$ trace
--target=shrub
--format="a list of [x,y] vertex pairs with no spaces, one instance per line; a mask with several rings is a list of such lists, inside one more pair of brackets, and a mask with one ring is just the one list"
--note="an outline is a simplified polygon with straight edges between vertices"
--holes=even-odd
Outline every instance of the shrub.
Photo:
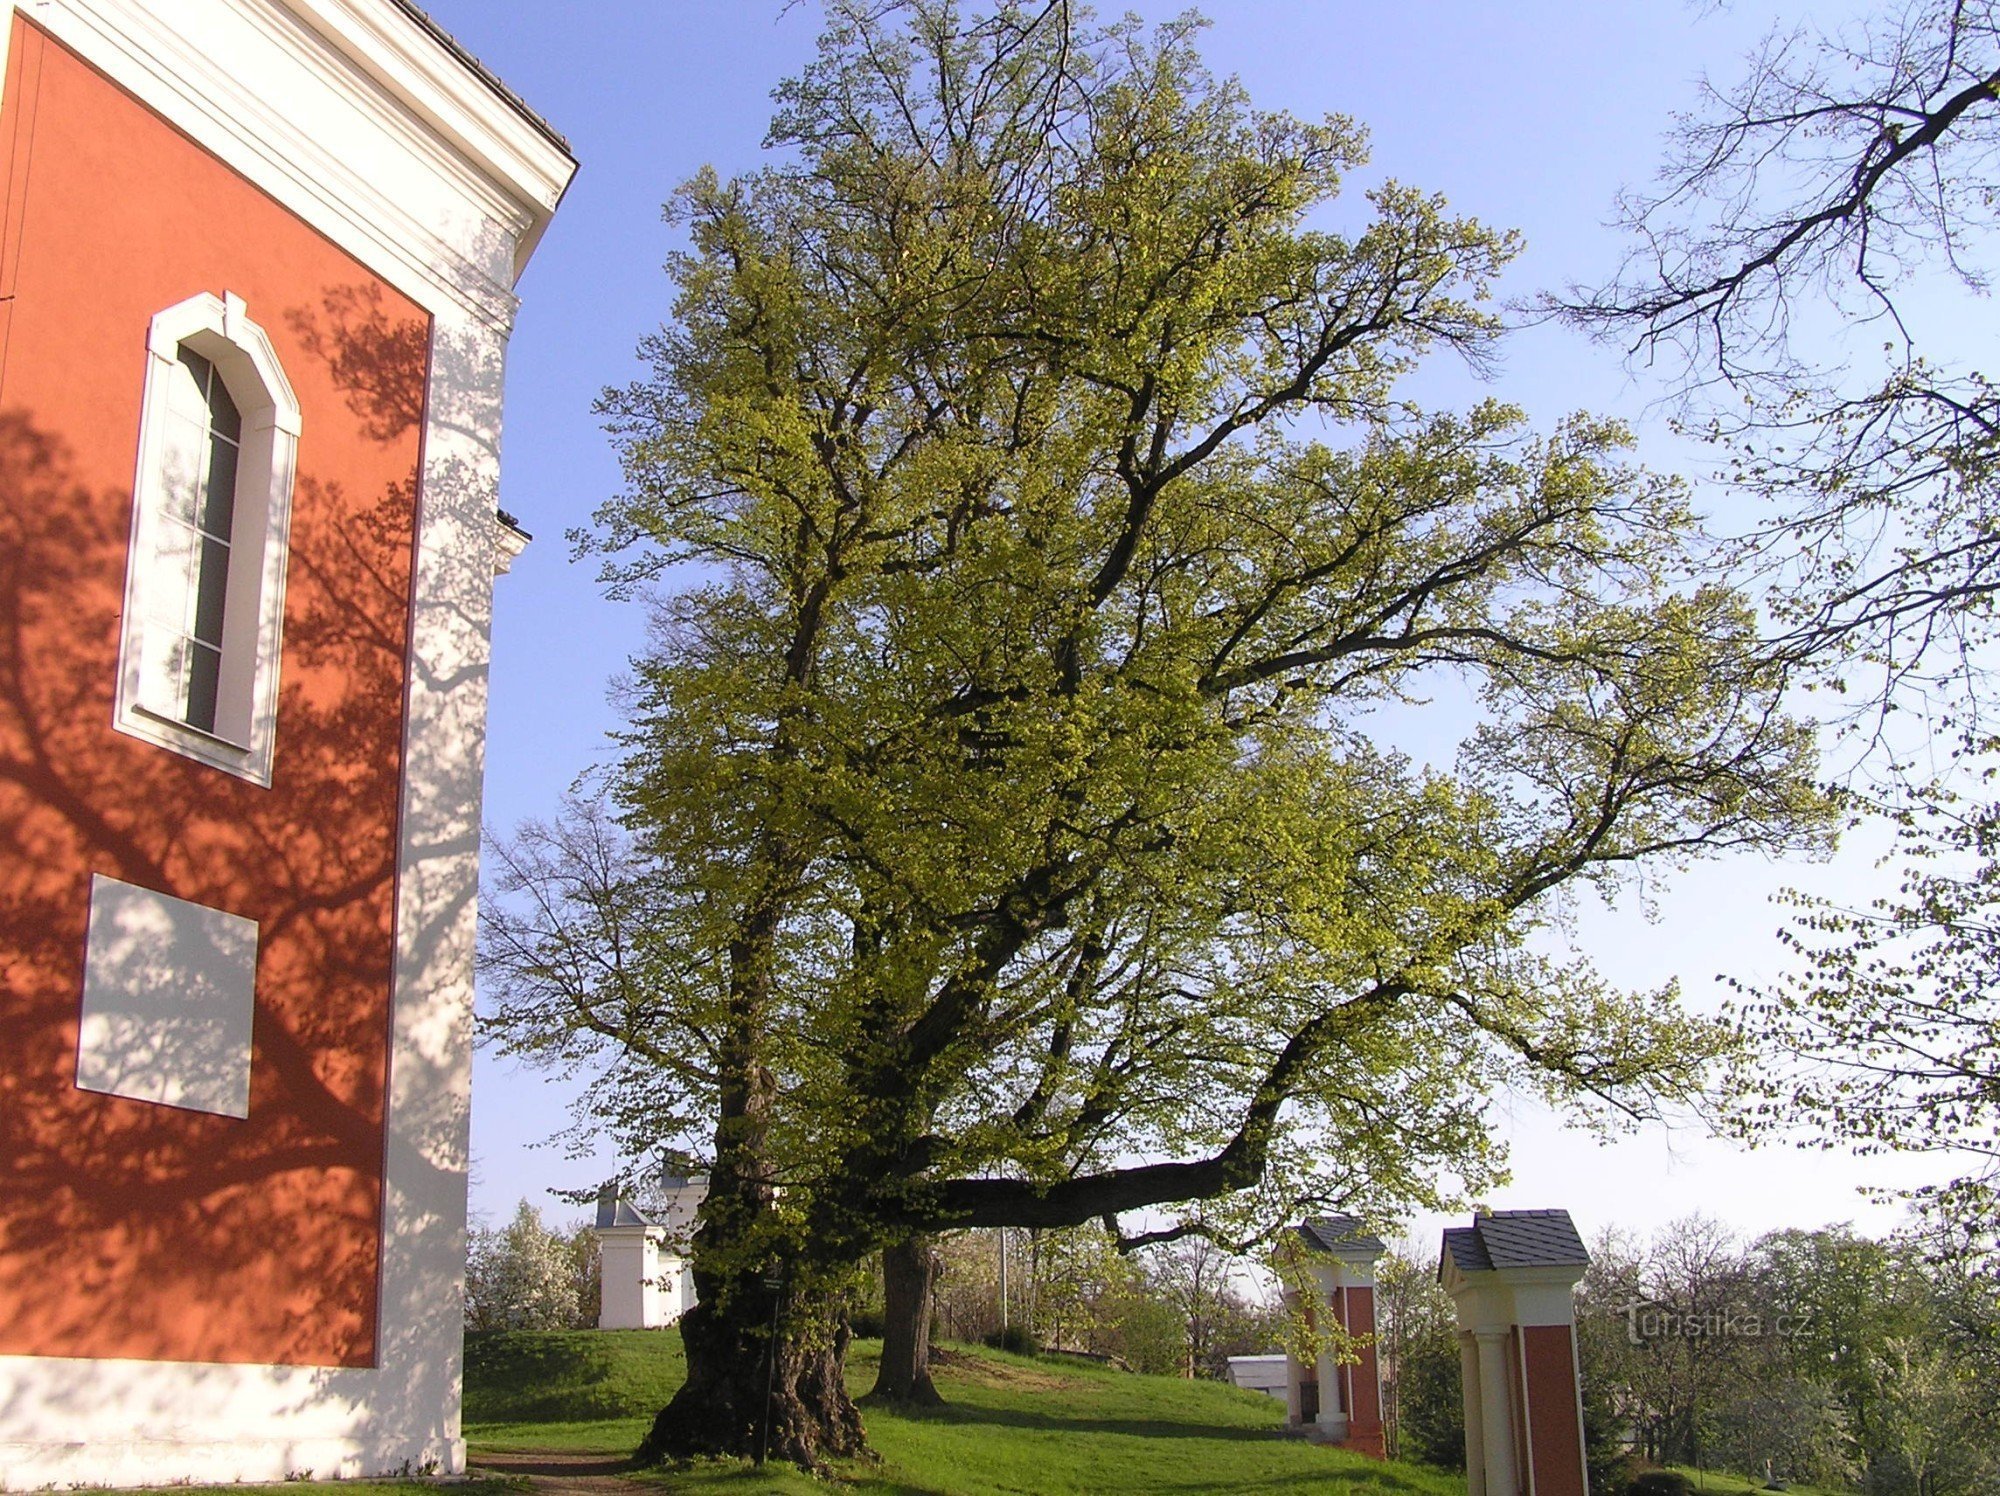
[[1634,1476],[1627,1488],[1628,1496],[1694,1496],[1693,1482],[1681,1472],[1666,1470],[1650,1470]]
[[1033,1333],[1023,1325],[1009,1325],[989,1333],[983,1337],[983,1343],[990,1348],[1026,1355],[1038,1354],[1039,1345]]
[[468,1234],[464,1308],[466,1329],[476,1331],[554,1331],[585,1327],[584,1303],[595,1264],[590,1242],[579,1243],[545,1227],[536,1208],[523,1200],[511,1222],[502,1229],[476,1229]]

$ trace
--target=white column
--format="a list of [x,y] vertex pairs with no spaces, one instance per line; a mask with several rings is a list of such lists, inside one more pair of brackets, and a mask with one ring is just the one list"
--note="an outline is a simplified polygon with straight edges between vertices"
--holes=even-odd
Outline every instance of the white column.
[[1518,1496],[1515,1474],[1510,1388],[1506,1358],[1507,1331],[1476,1331],[1484,1450],[1485,1496]]
[[1458,1336],[1461,1359],[1462,1392],[1468,1496],[1486,1496],[1486,1478],[1482,1432],[1482,1412],[1480,1366],[1476,1342],[1471,1332],[1460,1332]]
[[1345,1437],[1348,1421],[1347,1412],[1342,1405],[1340,1376],[1342,1368],[1331,1352],[1319,1356],[1317,1367],[1320,1406],[1316,1424],[1336,1437]]
[[[1287,1372],[1287,1424],[1295,1427],[1303,1424],[1303,1384],[1306,1374],[1306,1366],[1301,1357],[1288,1349],[1286,1362]],[[1283,1296],[1289,1315],[1299,1315],[1303,1308],[1296,1294],[1287,1289]]]
[[[1317,1426],[1333,1439],[1344,1439],[1348,1428],[1348,1413],[1342,1395],[1342,1366],[1331,1352],[1320,1355],[1317,1365],[1319,1400]],[[1320,1267],[1315,1272],[1317,1299],[1317,1317],[1323,1329],[1338,1326],[1343,1333],[1346,1327],[1340,1302],[1336,1267]]]
[[[1340,1405],[1344,1416],[1351,1420],[1354,1412],[1353,1381],[1355,1362],[1344,1359],[1339,1369],[1340,1385]],[[1339,1298],[1339,1321],[1344,1334],[1352,1335],[1351,1305],[1348,1286],[1343,1272],[1343,1280],[1338,1290]]]

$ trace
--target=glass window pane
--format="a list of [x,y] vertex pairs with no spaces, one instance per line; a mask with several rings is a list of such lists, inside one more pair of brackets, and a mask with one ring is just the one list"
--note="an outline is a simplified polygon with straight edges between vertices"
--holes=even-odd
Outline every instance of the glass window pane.
[[166,697],[159,705],[198,729],[214,732],[221,677],[223,639],[242,423],[239,410],[210,360],[183,344],[168,380],[168,409],[162,428],[161,506],[154,582],[147,588],[147,610],[161,630],[164,655],[149,693]]
[[177,349],[180,363],[188,369],[198,388],[205,393],[213,373],[213,365],[209,360],[184,344]]
[[163,446],[161,472],[163,508],[168,515],[189,524],[196,523],[200,507],[203,462],[210,444],[205,427],[177,414],[171,414],[163,424]]
[[184,715],[187,640],[161,627],[150,630],[145,639],[141,699],[149,707],[163,714],[179,717]]
[[208,361],[184,347],[180,348],[179,366],[172,371],[168,381],[169,409],[183,415],[206,427],[209,416],[208,393],[213,370]]
[[225,597],[229,559],[229,546],[205,535],[201,542],[201,558],[197,582],[193,626],[194,637],[207,644],[219,647],[222,641]]
[[212,371],[208,391],[209,424],[215,433],[233,443],[241,440],[241,422],[239,410],[219,375]]
[[207,732],[214,732],[219,686],[221,655],[219,650],[196,642],[190,648],[190,676],[185,720],[192,726]]
[[208,534],[227,541],[231,537],[239,450],[231,443],[217,439],[209,443],[209,463],[200,528]]
[[186,632],[192,624],[193,602],[200,563],[200,536],[185,526],[169,520],[159,524],[154,579],[147,589],[147,614],[168,623],[177,632]]

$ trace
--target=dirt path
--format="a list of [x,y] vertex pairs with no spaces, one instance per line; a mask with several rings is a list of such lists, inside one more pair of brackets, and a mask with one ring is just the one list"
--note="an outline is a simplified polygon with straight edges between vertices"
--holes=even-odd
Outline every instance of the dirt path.
[[530,1477],[536,1496],[630,1496],[637,1491],[655,1491],[659,1488],[622,1478],[637,1467],[629,1457],[556,1451],[519,1451],[470,1456],[467,1473]]

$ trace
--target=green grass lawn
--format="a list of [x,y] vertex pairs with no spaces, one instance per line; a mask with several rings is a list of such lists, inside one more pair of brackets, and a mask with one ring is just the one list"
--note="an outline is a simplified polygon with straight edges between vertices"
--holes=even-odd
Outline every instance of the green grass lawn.
[[[949,1406],[913,1415],[865,1409],[869,1438],[881,1462],[841,1466],[828,1483],[773,1466],[760,1471],[732,1462],[644,1477],[671,1492],[800,1493],[834,1488],[858,1496],[1114,1496],[1118,1493],[1326,1493],[1330,1496],[1463,1496],[1464,1482],[1455,1474],[1381,1463],[1281,1437],[1282,1408],[1272,1399],[1215,1383],[1137,1376],[1086,1365],[954,1347],[945,1353],[936,1375]],[[677,1334],[659,1331],[475,1337],[467,1345],[466,1436],[476,1458],[548,1449],[616,1456],[630,1452],[684,1371]],[[858,1394],[872,1385],[880,1344],[863,1341],[850,1354],[850,1384]]]
[[[1086,1364],[955,1346],[943,1351],[935,1373],[949,1405],[914,1415],[864,1409],[876,1461],[846,1464],[819,1481],[785,1467],[719,1462],[674,1471],[635,1473],[630,1478],[663,1492],[872,1496],[1224,1496],[1256,1492],[1323,1496],[1463,1496],[1466,1484],[1458,1473],[1376,1462],[1280,1436],[1282,1408],[1272,1399],[1216,1383],[1130,1375]],[[680,1338],[673,1330],[468,1336],[464,1431],[475,1461],[524,1464],[540,1451],[617,1461],[629,1454],[686,1374]],[[346,1496],[406,1496],[437,1487],[393,1481],[222,1488],[213,1496],[304,1496],[315,1490]],[[873,1384],[880,1342],[859,1341],[849,1356],[850,1385],[858,1396]],[[1720,1496],[1748,1496],[1763,1484],[1739,1476],[1689,1471],[1700,1490]],[[502,1478],[451,1484],[450,1496],[520,1496],[525,1481]],[[1844,1496],[1796,1485],[1792,1496]],[[202,1496],[181,1486],[170,1496]]]
[[[1746,1496],[1750,1493],[1764,1493],[1766,1482],[1761,1478],[1752,1478],[1714,1471],[1699,1471],[1690,1467],[1673,1467],[1688,1477],[1697,1491],[1712,1496]],[[1786,1496],[1851,1496],[1847,1488],[1833,1488],[1789,1483]]]
[[538,1432],[556,1440],[536,1447],[566,1447],[565,1441],[577,1436],[556,1431],[629,1422],[639,1429],[623,1447],[635,1447],[652,1415],[667,1402],[685,1378],[685,1358],[677,1331],[508,1332],[467,1335],[463,1416],[468,1440],[489,1447]]

